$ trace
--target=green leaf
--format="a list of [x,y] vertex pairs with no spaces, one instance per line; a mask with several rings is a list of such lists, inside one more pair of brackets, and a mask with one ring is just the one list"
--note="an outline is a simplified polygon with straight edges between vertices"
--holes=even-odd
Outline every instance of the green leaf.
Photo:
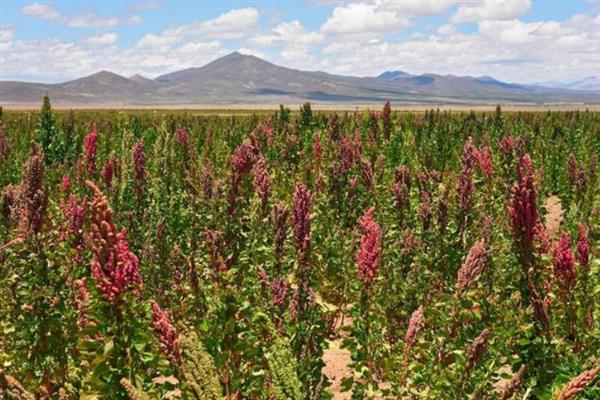
[[114,349],[114,342],[111,338],[109,341],[105,342],[103,352],[103,356],[106,357],[110,354],[111,354]]

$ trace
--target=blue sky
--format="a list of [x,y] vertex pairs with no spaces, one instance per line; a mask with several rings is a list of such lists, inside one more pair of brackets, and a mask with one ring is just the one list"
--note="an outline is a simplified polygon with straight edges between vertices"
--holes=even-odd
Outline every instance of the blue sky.
[[600,76],[600,3],[596,0],[460,0],[336,1],[318,0],[302,2],[284,1],[34,1],[1,0],[0,5],[0,79],[57,82],[83,76],[101,70],[108,70],[128,76],[137,73],[150,77],[184,68],[203,65],[232,51],[256,55],[283,66],[351,75],[376,75],[385,70],[398,69],[413,73],[433,73],[463,75],[490,75],[503,80],[515,82],[568,81],[591,75]]

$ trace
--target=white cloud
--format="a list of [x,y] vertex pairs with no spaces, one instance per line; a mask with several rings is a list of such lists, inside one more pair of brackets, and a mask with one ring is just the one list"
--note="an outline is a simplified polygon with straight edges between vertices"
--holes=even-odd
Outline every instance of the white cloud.
[[[202,65],[228,53],[218,41],[194,42],[170,48],[145,49],[141,51],[135,48],[121,49],[115,46],[103,45],[92,45],[86,42],[77,43],[54,39],[45,40],[13,40],[7,48],[2,43],[3,53],[2,78],[7,80],[18,79],[59,82],[88,75],[106,69],[128,76],[140,73],[145,76],[153,77],[181,69]],[[43,59],[43,63],[38,62]]]
[[308,32],[298,20],[292,20],[294,21],[281,23],[274,28],[273,27],[272,33],[262,34],[249,38],[250,42],[254,43],[260,46],[271,46],[279,43],[292,44],[306,46],[316,45],[322,42],[324,35],[317,32]]
[[250,42],[261,47],[271,47],[277,45],[282,45],[279,55],[282,60],[288,61],[292,61],[300,59],[308,60],[312,60],[312,56],[308,55],[311,48],[323,42],[324,35],[318,32],[308,32],[298,20],[292,20],[294,21],[281,23],[272,29],[271,33],[260,34],[249,39]]
[[140,47],[155,47],[164,46],[180,42],[190,38],[213,39],[225,40],[226,39],[238,39],[252,35],[256,29],[260,14],[255,8],[244,8],[240,9],[234,9],[220,15],[215,19],[200,21],[167,29],[159,34],[148,33],[136,44]]
[[108,32],[106,33],[102,33],[89,37],[83,41],[85,43],[95,45],[108,45],[116,43],[118,39],[118,35],[116,33]]
[[600,33],[600,11],[596,17],[584,14],[576,14],[574,15],[564,22],[564,26],[571,27],[577,29],[583,29],[593,33]]
[[125,23],[129,25],[139,25],[143,22],[141,17],[137,15],[133,15],[131,16],[130,16],[125,19]]
[[67,24],[68,26],[82,28],[109,27],[113,27],[119,24],[119,19],[114,17],[108,17],[106,18],[98,16],[95,12],[89,12],[88,13],[68,19]]
[[260,15],[256,9],[248,7],[249,8],[235,9],[220,15],[216,19],[206,21],[191,27],[190,30],[202,34],[214,35],[217,34],[230,34],[245,30],[254,28],[259,19]]
[[437,33],[438,33],[445,36],[455,34],[457,31],[455,26],[451,24],[446,24],[439,27],[438,26]]
[[471,22],[476,22],[486,20],[508,20],[516,18],[528,11],[531,7],[531,0],[481,0],[475,2],[471,1],[461,4],[456,12],[451,19],[452,23]]
[[84,14],[71,17],[65,16],[54,8],[48,5],[39,3],[35,3],[24,6],[21,10],[24,15],[47,20],[66,23],[69,27],[84,28],[109,27],[113,27],[121,23],[132,25],[138,25],[142,23],[142,19],[137,15],[132,15],[126,18],[122,19],[114,17],[102,17],[93,12],[89,12]]
[[178,37],[174,35],[158,35],[150,33],[145,35],[137,44],[138,47],[158,47],[167,46],[174,43],[178,40]]
[[395,11],[382,8],[378,3],[353,3],[337,7],[333,11],[333,12],[320,29],[322,33],[329,34],[368,34],[400,30],[410,24],[409,19],[400,15]]
[[153,10],[160,9],[166,6],[165,5],[165,4],[161,2],[137,2],[133,5],[133,9],[141,11],[148,10]]
[[21,10],[24,15],[25,15],[53,21],[58,21],[63,19],[62,15],[55,9],[51,6],[39,3],[34,3],[24,6]]
[[6,28],[2,28],[0,31],[0,43],[3,44],[7,44],[11,42],[14,36],[14,34],[11,29]]
[[[517,20],[512,20],[508,21],[483,21],[479,23],[479,31],[482,36],[489,39],[495,43],[517,47],[522,45],[527,46],[534,44],[537,46],[546,42],[553,42],[563,36],[570,34],[577,34],[577,30],[568,27],[558,22],[554,21],[536,22],[528,23]],[[585,34],[580,35],[583,38]]]
[[284,41],[287,42],[292,42],[304,45],[312,45],[320,43],[323,39],[323,35],[316,32],[308,32],[298,20],[293,20],[295,21],[282,23],[272,30]]
[[597,75],[600,62],[600,43],[598,31],[590,28],[596,16],[585,19],[588,23],[577,26],[571,21],[524,22],[519,20],[497,21],[481,21],[477,32],[467,34],[456,31],[447,26],[440,27],[438,34],[414,36],[402,42],[391,42],[362,39],[332,42],[322,50],[319,68],[338,73],[348,73],[356,75],[375,75],[385,70],[398,69],[414,73],[431,73],[466,75],[490,75],[506,81],[531,82],[546,80],[568,80],[580,76]]
[[419,16],[423,16],[438,15],[443,13],[449,9],[452,5],[458,2],[458,0],[404,0],[402,1],[391,1],[382,3],[382,7],[388,9],[393,10],[406,16],[410,16],[414,17]]
[[321,32],[329,34],[360,35],[376,36],[380,34],[400,31],[413,24],[416,18],[443,14],[459,0],[414,0],[392,1],[374,0],[376,1],[346,2],[334,8],[332,14],[321,27]]
[[40,77],[45,81],[52,80],[65,76],[82,76],[90,72],[90,61],[93,54],[87,49],[72,43],[66,43],[57,39],[48,40],[17,40],[13,42],[8,50],[4,52],[3,78]]

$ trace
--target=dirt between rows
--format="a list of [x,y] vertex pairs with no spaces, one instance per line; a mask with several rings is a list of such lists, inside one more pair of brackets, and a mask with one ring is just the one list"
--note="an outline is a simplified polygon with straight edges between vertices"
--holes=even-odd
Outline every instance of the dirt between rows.
[[341,384],[343,378],[348,378],[352,377],[352,369],[349,367],[352,361],[350,351],[342,348],[342,343],[347,334],[344,328],[352,326],[353,321],[351,317],[345,317],[338,322],[335,327],[336,334],[336,338],[329,342],[329,348],[324,351],[323,360],[325,365],[322,370],[325,376],[330,380],[331,384],[328,390],[333,396],[333,400],[347,400],[351,399],[351,392],[342,392]]
[[562,205],[560,200],[557,196],[553,195],[547,198],[544,207],[546,210],[545,228],[550,237],[555,237],[559,230],[563,215]]

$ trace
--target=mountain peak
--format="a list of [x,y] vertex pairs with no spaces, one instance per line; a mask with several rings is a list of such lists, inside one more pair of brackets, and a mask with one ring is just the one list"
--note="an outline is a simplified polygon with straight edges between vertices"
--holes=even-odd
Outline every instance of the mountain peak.
[[241,53],[237,51],[234,51],[220,58],[226,59],[224,58],[240,58],[245,56]]
[[403,71],[397,70],[393,70],[395,71],[386,71],[377,76],[377,79],[384,81],[392,81],[396,79],[404,78],[412,76],[410,74]]
[[134,76],[129,77],[129,80],[139,83],[144,83],[151,82],[152,80],[143,76],[144,75],[138,74],[132,75]]
[[116,73],[106,70],[102,70],[98,72],[97,72],[86,77],[87,78],[121,78],[126,79],[126,78]]
[[119,84],[125,84],[131,82],[125,77],[110,71],[104,70],[95,73],[84,77],[67,82],[65,82],[66,85],[73,84],[78,85],[90,83],[95,83],[104,85]]
[[227,63],[242,62],[250,62],[255,61],[266,62],[266,61],[253,55],[249,54],[244,54],[237,51],[232,52],[226,55],[216,59],[207,65],[217,62]]
[[272,64],[265,60],[250,54],[243,54],[237,51],[236,51],[229,54],[219,58],[206,65],[209,65],[215,63],[227,63],[244,62],[248,63],[255,62],[268,64]]
[[203,74],[212,73],[222,77],[227,76],[241,76],[246,75],[246,77],[260,71],[264,71],[275,68],[283,70],[287,68],[277,66],[267,61],[252,55],[246,55],[236,51],[216,59],[201,67],[194,67],[159,76],[155,80],[161,82],[167,82],[180,81],[184,79],[192,79]]

